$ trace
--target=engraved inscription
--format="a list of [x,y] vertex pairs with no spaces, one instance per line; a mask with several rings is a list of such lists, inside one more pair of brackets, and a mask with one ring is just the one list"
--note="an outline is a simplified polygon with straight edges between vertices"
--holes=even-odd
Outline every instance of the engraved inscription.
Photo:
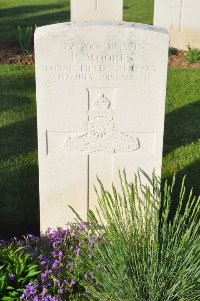
[[119,64],[111,65],[87,65],[79,64],[75,66],[71,65],[47,65],[45,69],[49,75],[49,80],[53,81],[56,80],[60,80],[67,81],[65,80],[82,81],[92,81],[97,80],[101,81],[105,80],[109,81],[113,80],[126,81],[133,81],[139,79],[147,80],[150,81],[152,77],[156,70],[155,67],[149,66],[137,66],[133,64],[131,65],[123,65]]
[[137,44],[134,42],[117,42],[119,43],[114,42],[110,42],[106,44],[106,43],[103,45],[99,43],[93,42],[94,43],[88,42],[78,42],[74,41],[70,43],[69,42],[65,42],[65,50],[70,51],[68,50],[79,51],[86,50],[84,51],[91,50],[99,50],[103,48],[108,51],[109,50],[111,50],[130,51],[128,52],[138,49],[138,44]]
[[156,66],[152,65],[146,65],[138,64],[137,56],[140,52],[143,46],[138,43],[136,44],[134,41],[126,42],[121,41],[117,42],[107,42],[103,44],[96,42],[85,41],[81,42],[75,39],[64,42],[64,51],[63,55],[66,56],[66,64],[54,64],[46,65],[45,68],[48,80],[53,81],[134,81],[139,80],[150,81],[155,74],[156,70]]
[[117,132],[117,126],[114,119],[115,111],[110,107],[111,103],[104,95],[103,92],[94,99],[92,103],[92,108],[88,112],[88,129],[87,133],[75,136],[70,136],[66,139],[65,144],[65,149],[68,151],[75,151],[73,150],[81,151],[94,152],[99,151],[120,152],[118,151],[130,152],[134,151],[140,148],[139,139],[128,134],[122,133]]

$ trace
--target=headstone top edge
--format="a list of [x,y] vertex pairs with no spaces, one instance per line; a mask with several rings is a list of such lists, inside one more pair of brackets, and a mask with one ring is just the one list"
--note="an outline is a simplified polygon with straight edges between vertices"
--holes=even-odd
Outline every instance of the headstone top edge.
[[130,22],[123,21],[119,22],[114,22],[110,21],[102,22],[103,21],[98,22],[82,21],[80,22],[68,22],[60,23],[49,25],[38,27],[36,28],[35,35],[59,30],[63,29],[67,29],[79,27],[83,27],[91,28],[100,27],[105,28],[103,27],[109,28],[107,27],[120,28],[126,28],[142,30],[147,30],[158,33],[169,35],[169,34],[166,28],[146,24]]

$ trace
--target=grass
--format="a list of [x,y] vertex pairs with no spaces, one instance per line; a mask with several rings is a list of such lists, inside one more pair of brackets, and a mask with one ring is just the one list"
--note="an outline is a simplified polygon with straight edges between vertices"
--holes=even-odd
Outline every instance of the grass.
[[11,0],[3,1],[5,0],[0,0],[0,25],[1,29],[0,38],[0,42],[12,44],[16,44],[16,39],[17,29],[18,25],[22,27],[25,27],[29,25],[35,25],[40,26],[55,23],[63,22],[68,21],[70,16],[69,9],[69,0],[41,0]]
[[153,24],[153,10],[154,0],[124,0],[124,20],[126,21],[140,23]]
[[[16,41],[17,29],[18,25],[22,27],[25,27],[29,25],[35,25],[40,26],[49,24],[69,21],[70,17],[70,0],[5,0],[0,0],[0,44],[8,44],[13,45],[17,43]],[[124,0],[124,20],[152,24],[153,16],[153,0]]]
[[4,235],[11,233],[14,235],[24,231],[24,225],[27,232],[36,232],[39,230],[38,179],[37,156],[37,141],[36,118],[35,92],[34,75],[34,71],[32,67],[12,66],[1,66],[0,71],[0,162],[0,232],[3,231]]
[[[37,154],[37,141],[36,118],[34,67],[16,66],[9,66],[2,66],[0,69],[0,142],[0,189],[1,193],[0,198],[0,228],[4,232],[15,234],[23,231],[36,233],[39,229],[39,208]],[[200,195],[200,179],[199,175],[200,165],[200,139],[199,135],[200,131],[200,70],[196,70],[190,69],[186,70],[170,69],[169,72],[167,92],[167,101],[165,127],[164,148],[163,169],[162,174],[164,179],[171,179],[174,173],[177,172],[177,179],[180,184],[184,174],[187,174],[186,186],[189,189],[194,186],[194,193]]]
[[[37,233],[39,229],[39,201],[38,184],[36,116],[34,67],[16,66],[9,66],[0,66],[0,184],[0,236],[8,234],[16,235],[25,232]],[[164,179],[171,179],[174,173],[177,172],[177,179],[180,184],[183,175],[187,174],[186,185],[188,189],[194,187],[194,194],[200,194],[200,179],[199,175],[200,165],[200,89],[200,70],[187,69],[170,69],[168,79],[164,145],[164,154],[162,175]],[[69,0],[17,0],[0,0],[0,44],[15,44],[17,26],[40,25],[69,21]],[[124,0],[124,20],[152,24],[153,6],[153,0]]]
[[167,101],[165,125],[164,146],[163,171],[162,175],[165,180],[170,177],[175,173],[177,174],[177,178],[180,183],[183,176],[187,173],[186,184],[188,188],[194,187],[194,193],[200,195],[200,179],[199,175],[200,169],[200,92],[199,88],[200,84],[200,69],[195,70],[191,69],[170,69],[169,73],[167,91]]

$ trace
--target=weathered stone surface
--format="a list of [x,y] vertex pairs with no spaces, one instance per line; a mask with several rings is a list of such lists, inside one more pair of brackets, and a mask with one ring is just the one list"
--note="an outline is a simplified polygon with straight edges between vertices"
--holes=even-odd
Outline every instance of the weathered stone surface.
[[97,174],[106,187],[110,189],[112,181],[118,186],[118,169],[126,168],[127,177],[132,179],[138,167],[150,175],[155,167],[156,174],[160,176],[161,170],[165,105],[165,99],[168,53],[168,33],[164,30],[150,26],[124,22],[118,23],[96,23],[84,22],[82,23],[65,23],[37,28],[35,36],[38,136],[40,184],[40,201],[41,227],[43,231],[49,226],[62,226],[73,219],[73,214],[67,206],[69,204],[78,211],[82,217],[86,217],[88,208],[93,208],[96,204],[96,197],[93,187],[96,182]]
[[200,48],[200,0],[155,0],[154,9],[154,25],[161,26],[165,28],[169,31],[170,37],[170,42],[171,46],[180,49],[186,49],[188,44],[192,47]]
[[122,21],[123,17],[123,0],[71,0],[71,21]]

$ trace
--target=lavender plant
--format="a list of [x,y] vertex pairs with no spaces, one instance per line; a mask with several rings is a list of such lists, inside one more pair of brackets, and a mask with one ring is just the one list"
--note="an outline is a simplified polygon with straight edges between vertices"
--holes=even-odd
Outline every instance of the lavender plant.
[[[95,238],[95,244],[92,252],[87,240],[80,238],[82,247],[79,257],[79,278],[89,294],[91,299],[105,301],[195,301],[200,300],[200,237],[199,233],[200,219],[200,197],[192,196],[192,190],[187,198],[183,181],[181,188],[178,207],[172,221],[169,215],[174,184],[174,180],[171,186],[165,185],[163,196],[160,195],[158,182],[154,176],[151,188],[142,186],[140,179],[136,177],[133,183],[128,183],[124,172],[123,178],[120,174],[121,184],[121,194],[113,186],[112,193],[107,192],[99,180],[100,192],[98,196],[98,211],[89,213],[89,223]],[[97,237],[103,238],[98,241]]]

